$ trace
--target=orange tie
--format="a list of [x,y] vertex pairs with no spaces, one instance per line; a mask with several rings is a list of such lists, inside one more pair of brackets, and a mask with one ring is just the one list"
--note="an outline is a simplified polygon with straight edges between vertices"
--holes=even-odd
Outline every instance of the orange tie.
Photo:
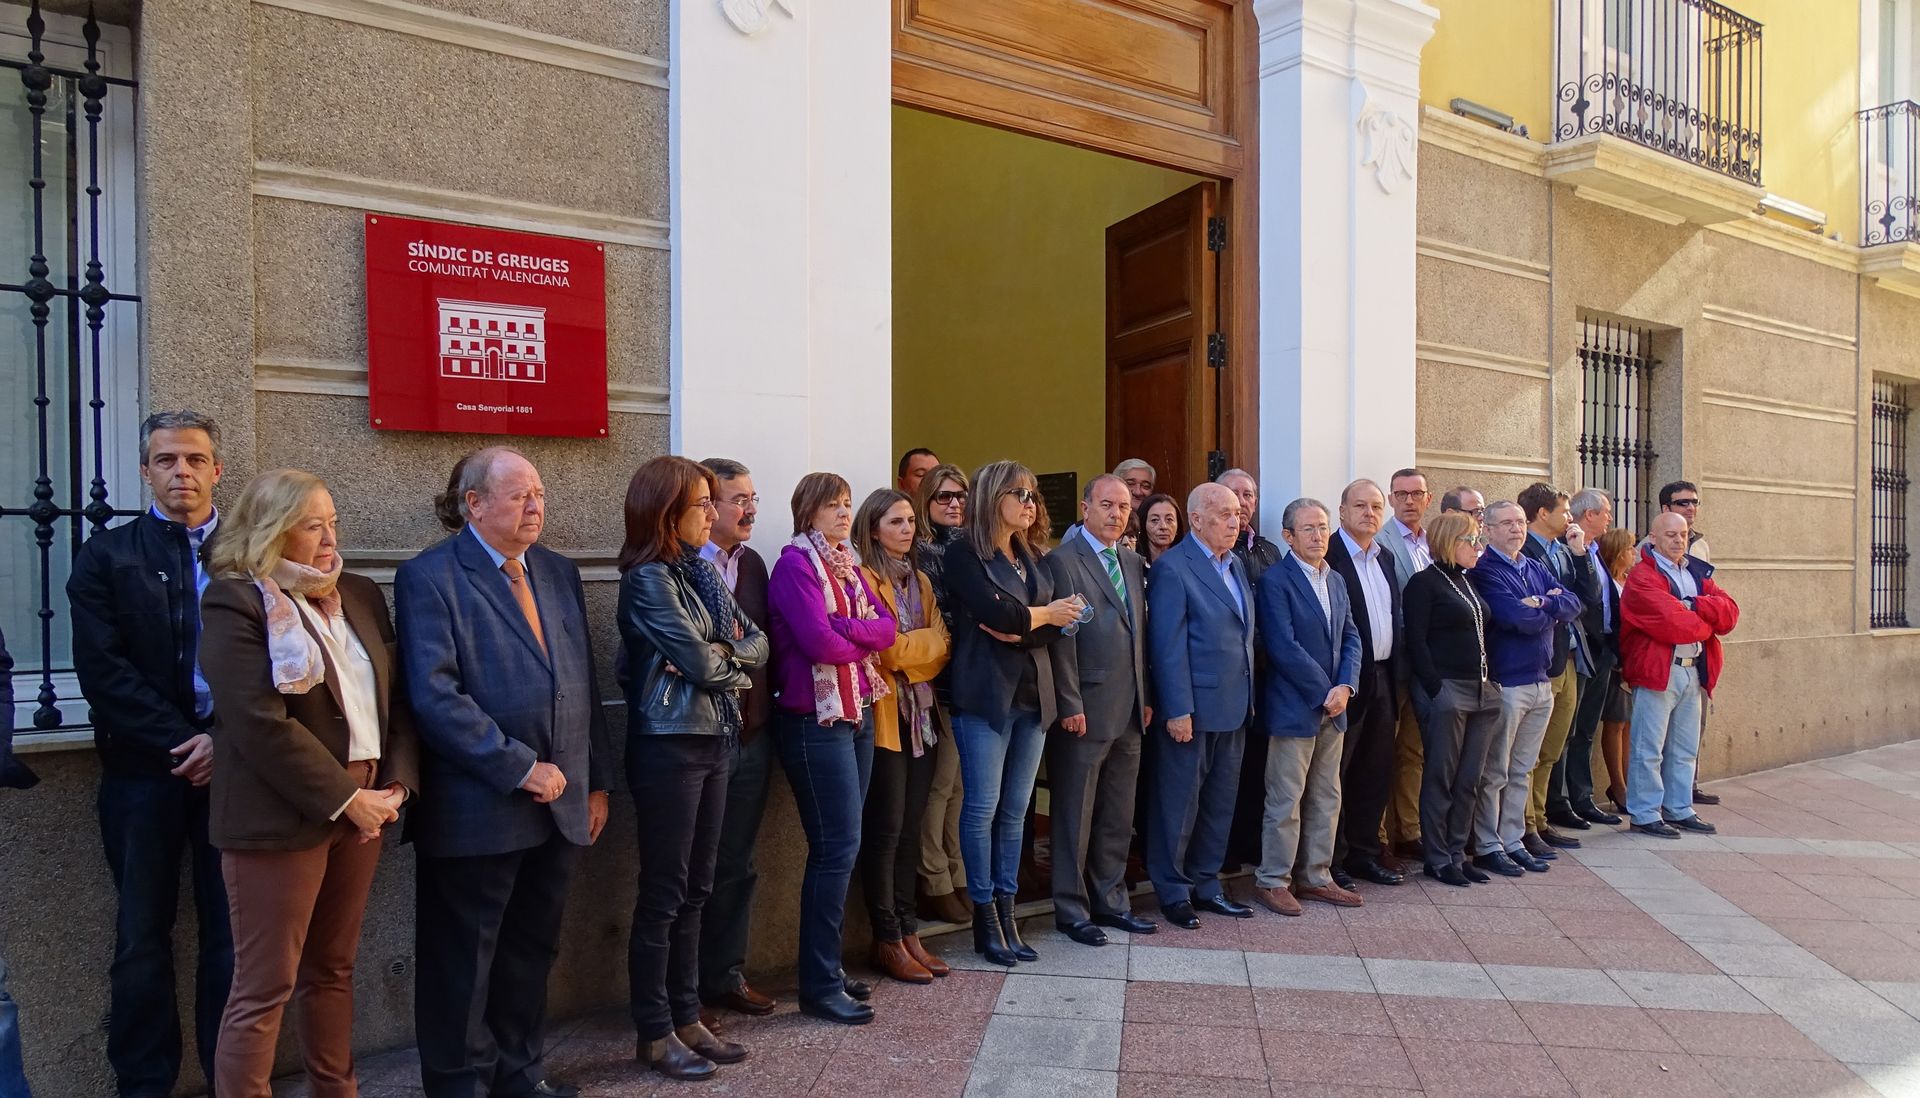
[[508,578],[511,591],[543,653],[547,653],[537,608],[525,577],[525,570],[522,562],[516,559],[506,559],[501,566]]

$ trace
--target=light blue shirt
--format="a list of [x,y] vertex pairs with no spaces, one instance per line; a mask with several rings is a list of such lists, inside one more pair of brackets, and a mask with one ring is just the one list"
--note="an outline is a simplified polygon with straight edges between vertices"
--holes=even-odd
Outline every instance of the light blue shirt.
[[[1690,571],[1681,564],[1676,564],[1656,551],[1652,556],[1683,598],[1689,599],[1696,598],[1700,592],[1698,584]],[[1699,641],[1675,646],[1674,652],[1675,658],[1698,657],[1703,653],[1703,646]]]
[[1235,559],[1230,551],[1223,559],[1218,557],[1195,535],[1190,532],[1189,537],[1219,575],[1230,593],[1243,622],[1247,619],[1247,609],[1246,598],[1233,573],[1233,564]]
[[700,549],[700,556],[712,564],[725,583],[730,593],[737,593],[738,568],[740,560],[746,551],[748,543],[740,542],[731,551],[724,549],[710,540]]
[[[1093,550],[1097,558],[1102,558],[1101,566],[1104,573],[1105,568],[1104,555],[1108,552],[1115,552],[1115,565],[1118,567],[1117,546],[1107,546],[1083,524],[1076,527],[1079,533]],[[1121,573],[1122,610],[1130,616],[1131,612],[1129,601],[1125,596],[1125,582],[1124,569]]]
[[[187,531],[195,583],[196,603],[203,596],[210,580],[200,556],[206,539],[217,529],[219,514],[216,507],[206,522],[197,527],[189,527]],[[210,689],[201,671],[198,655],[198,632],[195,641],[194,688],[196,717],[203,720],[211,716],[213,707]],[[150,507],[150,513],[156,518],[166,522],[174,521],[159,510],[156,505]]]

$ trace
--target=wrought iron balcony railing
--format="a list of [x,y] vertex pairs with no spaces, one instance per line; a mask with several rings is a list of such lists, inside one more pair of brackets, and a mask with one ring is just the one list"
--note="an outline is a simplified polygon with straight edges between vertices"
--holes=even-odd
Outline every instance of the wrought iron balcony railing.
[[1920,200],[1915,171],[1920,168],[1920,105],[1912,101],[1899,101],[1859,112],[1861,136],[1862,221],[1861,246],[1920,241],[1920,219],[1915,218]]
[[1556,0],[1556,93],[1555,142],[1593,134],[1612,134],[1751,185],[1761,182],[1761,24],[1713,0]]

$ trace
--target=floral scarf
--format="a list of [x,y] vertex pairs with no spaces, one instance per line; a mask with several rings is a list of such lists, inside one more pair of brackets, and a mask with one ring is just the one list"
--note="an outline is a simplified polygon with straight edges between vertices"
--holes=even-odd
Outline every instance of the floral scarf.
[[267,627],[267,645],[274,687],[281,694],[304,694],[325,680],[325,659],[321,648],[303,622],[290,594],[303,595],[329,619],[340,610],[340,600],[335,589],[344,564],[336,553],[329,573],[282,559],[267,576],[253,578],[262,595]]
[[[912,757],[921,757],[926,749],[935,745],[938,739],[933,720],[935,697],[931,683],[910,683],[904,675],[896,674],[898,703],[901,721],[903,743],[910,743]],[[905,579],[892,581],[892,586],[897,612],[897,629],[903,635],[928,625],[918,572],[910,570]]]
[[[734,641],[736,627],[735,604],[716,568],[700,555],[700,549],[683,543],[680,557],[666,561],[667,567],[687,582],[712,617],[719,640],[730,645]],[[743,723],[739,698],[733,689],[713,691],[720,721],[729,733],[738,734]]]
[[[821,726],[843,721],[859,721],[862,707],[890,693],[876,656],[871,652],[851,664],[813,664],[812,671],[816,720]],[[806,553],[820,584],[828,615],[867,620],[878,618],[858,573],[859,557],[849,545],[832,546],[815,530],[794,537],[790,544]]]

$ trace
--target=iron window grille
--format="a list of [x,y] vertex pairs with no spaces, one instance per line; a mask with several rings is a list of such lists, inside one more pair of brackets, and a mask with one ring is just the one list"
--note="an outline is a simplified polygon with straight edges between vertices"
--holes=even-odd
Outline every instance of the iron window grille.
[[84,724],[88,718],[73,677],[64,581],[82,538],[131,511],[117,506],[136,464],[132,434],[138,422],[138,295],[133,293],[132,140],[136,83],[123,75],[129,51],[124,31],[86,19],[45,15],[35,0],[20,22],[17,9],[0,7],[0,383],[6,394],[0,460],[8,479],[0,494],[0,576],[8,596],[0,611],[13,659],[17,726],[46,732]]
[[1907,460],[1910,411],[1908,384],[1877,378],[1873,382],[1871,457],[1871,628],[1903,628],[1910,625],[1906,601],[1909,554],[1908,543],[1907,507],[1910,484]]
[[1652,442],[1651,378],[1658,363],[1651,354],[1651,330],[1608,320],[1583,320],[1579,356],[1582,369],[1581,434],[1577,445],[1583,486],[1606,490],[1613,502],[1617,523],[1642,534],[1649,530],[1657,504],[1652,485],[1653,467],[1657,455]]
[[1712,0],[1556,0],[1555,142],[1606,132],[1752,185],[1761,182],[1762,24]]
[[1920,167],[1920,105],[1910,101],[1900,101],[1859,111],[1861,155],[1862,205],[1861,245],[1868,246],[1920,240],[1920,221],[1915,220],[1920,198],[1916,185],[1915,170]]

